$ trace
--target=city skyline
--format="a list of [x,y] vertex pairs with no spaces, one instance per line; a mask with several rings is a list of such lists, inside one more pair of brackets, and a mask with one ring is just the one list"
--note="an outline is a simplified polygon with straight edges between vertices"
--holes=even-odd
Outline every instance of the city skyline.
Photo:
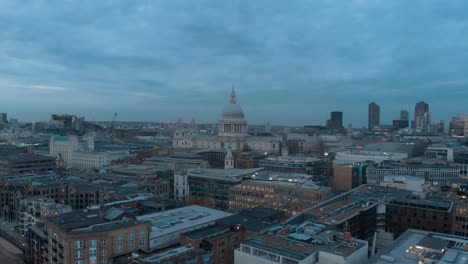
[[[0,37],[0,57],[4,63],[0,67],[1,111],[25,121],[47,120],[51,113],[71,113],[85,116],[87,120],[110,120],[114,112],[119,112],[119,120],[138,121],[176,121],[180,115],[185,121],[194,116],[199,122],[212,123],[219,121],[219,113],[232,84],[236,86],[241,103],[251,124],[262,124],[269,121],[274,125],[293,125],[324,124],[331,111],[343,111],[344,126],[351,123],[356,127],[366,126],[367,104],[374,101],[381,106],[381,123],[388,124],[398,118],[400,109],[412,110],[417,101],[427,101],[431,106],[431,119],[448,121],[454,115],[465,112],[467,55],[463,43],[468,20],[462,11],[467,4],[462,1],[428,5],[426,1],[352,1],[348,2],[300,1],[294,4],[259,1],[252,3],[190,3],[174,1],[167,3],[144,2],[131,4],[111,1],[100,1],[96,3],[61,3],[51,6],[46,3],[27,5],[10,2],[0,2],[0,21],[11,26]],[[413,15],[416,10],[419,14],[416,22]],[[431,38],[445,41],[430,42]]]

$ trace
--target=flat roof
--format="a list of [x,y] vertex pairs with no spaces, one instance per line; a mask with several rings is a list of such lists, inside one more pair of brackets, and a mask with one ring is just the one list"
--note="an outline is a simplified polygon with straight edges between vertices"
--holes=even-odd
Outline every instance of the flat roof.
[[247,176],[251,176],[255,173],[263,170],[263,168],[243,169],[224,169],[204,168],[197,168],[193,169],[188,169],[187,172],[188,177],[193,177],[208,178],[221,180],[234,181],[239,181],[242,177]]
[[164,263],[164,261],[170,258],[180,255],[186,254],[194,250],[194,248],[188,245],[183,245],[185,246],[181,246],[169,249],[150,256],[149,256],[143,259],[151,263],[157,262],[158,263]]
[[370,258],[369,263],[374,264],[387,264],[391,263],[408,264],[418,264],[420,260],[418,256],[425,258],[439,264],[464,264],[468,263],[468,251],[465,249],[468,244],[468,239],[464,237],[440,233],[426,231],[413,229],[409,229],[395,240],[391,245],[380,252],[376,255]]
[[48,218],[49,221],[58,227],[63,231],[67,233],[79,233],[96,232],[100,232],[109,231],[132,225],[140,224],[143,222],[134,219],[126,218],[116,221],[107,221],[103,218],[99,216],[99,210],[90,210],[85,209],[81,210],[75,210],[71,212],[62,214],[62,215],[55,217]]
[[220,225],[216,225],[202,229],[190,232],[191,233],[186,234],[187,237],[193,240],[210,237],[217,236],[224,234],[229,231],[230,231],[230,228],[226,226]]
[[267,161],[274,162],[293,163],[302,163],[313,162],[324,161],[321,159],[305,156],[278,156],[276,157],[270,157],[260,161],[261,162]]
[[181,231],[192,227],[201,225],[215,221],[232,215],[233,214],[197,205],[193,205],[155,213],[139,216],[136,219],[140,221],[151,221],[151,239],[158,237],[164,236],[168,234]]

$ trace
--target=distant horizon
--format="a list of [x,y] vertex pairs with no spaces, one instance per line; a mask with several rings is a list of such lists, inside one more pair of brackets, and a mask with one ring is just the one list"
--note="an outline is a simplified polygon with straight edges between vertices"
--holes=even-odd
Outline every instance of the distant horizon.
[[[197,124],[207,125],[212,124],[217,124],[221,118],[222,106],[219,111],[219,120],[209,121],[204,120],[200,121],[194,116],[185,118],[180,116],[172,120],[119,120],[120,112],[116,121],[116,122],[120,122],[163,123],[176,123],[180,117],[184,123],[189,124],[191,120],[194,117]],[[266,124],[268,122],[273,126],[287,126],[292,127],[315,126],[326,126],[326,122],[330,117],[330,112],[336,111],[343,112],[343,127],[346,128],[350,123],[346,123],[346,112],[339,110],[331,110],[328,114],[327,118],[321,123],[317,123],[289,124],[274,123],[268,120],[262,123],[258,122],[249,122],[248,113],[246,113],[246,119],[249,125],[261,126]],[[114,114],[113,112],[109,120],[101,119],[90,119],[83,115],[72,112],[56,112],[48,114],[49,119],[35,120],[25,120],[19,119],[19,123],[49,122],[51,114],[65,114],[74,115],[78,117],[84,117],[85,121],[94,122],[111,122]],[[433,119],[431,116],[431,125],[443,120],[446,128],[448,126],[452,118],[458,115],[468,114],[462,112],[455,114],[446,120],[442,119]],[[366,111],[365,116],[362,121],[362,125],[356,125],[351,123],[354,128],[366,128],[367,124],[368,112]],[[380,125],[392,125],[392,121],[400,119],[400,112],[398,112],[394,119],[380,123]],[[410,126],[413,119],[414,121],[414,109],[413,111],[406,109],[401,109],[408,111]],[[7,111],[8,119],[17,117],[11,115]],[[382,106],[378,102],[372,101],[373,102],[380,106],[381,112],[382,113]],[[430,102],[424,101],[429,104],[430,113],[432,116],[431,106]],[[368,104],[366,104],[366,110],[367,108]],[[243,105],[241,106],[245,109]],[[381,116],[382,121],[382,115]]]

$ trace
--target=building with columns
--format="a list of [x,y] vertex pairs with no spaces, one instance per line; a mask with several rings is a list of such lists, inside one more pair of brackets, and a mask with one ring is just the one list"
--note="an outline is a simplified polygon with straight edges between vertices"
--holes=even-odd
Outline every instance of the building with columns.
[[275,136],[252,136],[247,133],[248,125],[242,108],[237,102],[236,94],[234,88],[232,90],[230,101],[224,108],[221,119],[218,124],[218,135],[201,135],[197,133],[196,126],[192,123],[189,128],[184,128],[180,121],[175,132],[173,142],[173,147],[181,149],[223,149],[235,151],[251,150],[255,152],[279,153],[280,149],[280,139]]

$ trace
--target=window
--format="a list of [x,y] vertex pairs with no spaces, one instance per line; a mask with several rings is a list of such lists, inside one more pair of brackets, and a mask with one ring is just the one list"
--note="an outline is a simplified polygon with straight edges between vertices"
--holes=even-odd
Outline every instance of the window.
[[128,246],[129,250],[133,249],[134,247],[135,234],[132,232],[133,233],[129,233],[128,237],[129,236],[128,240],[129,238]]
[[100,242],[100,246],[103,247],[107,246],[106,245],[106,240],[101,240]]
[[82,258],[83,256],[82,251],[80,250],[76,250],[75,253],[75,258],[78,259]]
[[97,246],[97,240],[89,240],[89,247],[92,248],[96,248]]
[[117,244],[117,253],[122,253],[123,249],[123,240],[122,235],[118,235],[116,238]]
[[145,245],[145,232],[146,234],[145,230],[141,230],[140,232],[139,230],[139,239],[140,247],[144,247]]
[[92,259],[96,259],[97,255],[97,248],[90,248],[89,251],[89,258]]
[[82,249],[83,247],[83,240],[79,240],[75,241],[75,249]]
[[84,263],[83,260],[79,260],[75,261],[75,264],[83,264]]
[[100,252],[101,254],[100,255],[102,256],[106,256],[106,252],[107,254],[106,249],[107,248],[102,248]]

